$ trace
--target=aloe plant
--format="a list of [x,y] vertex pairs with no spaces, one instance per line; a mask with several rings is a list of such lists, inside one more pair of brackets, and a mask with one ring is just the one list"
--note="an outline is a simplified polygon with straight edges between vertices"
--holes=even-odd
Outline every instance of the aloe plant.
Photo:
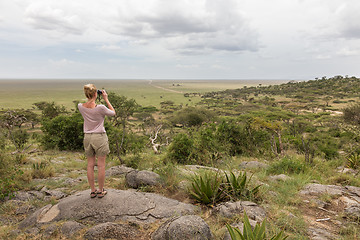
[[352,169],[356,169],[360,168],[360,153],[356,152],[352,152],[352,153],[348,155],[346,159],[347,159],[347,167],[351,168]]
[[223,199],[223,191],[224,191],[221,187],[221,186],[223,182],[223,178],[217,173],[206,173],[199,175],[195,175],[193,178],[192,187],[189,191],[190,195],[199,202],[203,203],[207,205],[213,205]]
[[284,240],[289,236],[284,236],[283,231],[282,231],[277,234],[276,234],[269,238],[266,238],[266,220],[264,220],[260,225],[258,222],[253,230],[251,226],[247,215],[245,211],[244,213],[244,218],[243,222],[244,224],[243,229],[243,233],[237,228],[232,227],[228,224],[226,224],[228,231],[232,240],[263,240],[267,239],[274,240]]
[[249,181],[250,183],[251,177],[247,178],[246,172],[242,173],[241,173],[236,177],[232,170],[229,174],[225,173],[226,181],[225,185],[226,187],[226,193],[227,193],[229,197],[233,197],[239,199],[253,200],[255,196],[258,192],[261,185],[259,185],[251,189],[249,186]]

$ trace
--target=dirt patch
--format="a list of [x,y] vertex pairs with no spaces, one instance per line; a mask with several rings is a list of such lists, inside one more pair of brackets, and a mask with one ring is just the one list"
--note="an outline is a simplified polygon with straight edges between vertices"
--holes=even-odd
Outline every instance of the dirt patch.
[[302,213],[304,219],[310,228],[325,230],[327,232],[338,237],[340,229],[343,224],[342,220],[342,214],[346,205],[343,202],[338,200],[337,198],[326,201],[321,201],[316,197],[312,196],[310,197],[306,195],[303,199],[302,204],[299,205],[299,209]]

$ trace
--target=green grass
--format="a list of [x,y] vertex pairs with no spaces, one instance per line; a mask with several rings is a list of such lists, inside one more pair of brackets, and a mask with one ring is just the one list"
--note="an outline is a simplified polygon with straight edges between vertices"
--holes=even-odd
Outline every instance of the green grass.
[[[170,100],[175,102],[175,104],[180,104],[192,106],[202,99],[198,96],[189,98],[184,96],[184,93],[192,93],[197,92],[201,93],[231,89],[241,88],[244,86],[255,86],[261,83],[264,85],[284,82],[285,81],[247,80],[154,80],[149,84],[150,80],[58,80],[54,79],[50,80],[0,80],[1,87],[0,90],[0,108],[8,108],[13,109],[20,108],[29,109],[33,107],[33,103],[41,101],[55,102],[60,105],[64,105],[68,110],[74,109],[74,105],[72,101],[77,100],[82,101],[86,101],[83,91],[83,85],[92,82],[99,88],[103,88],[136,100],[141,106],[151,106],[160,107],[160,102]],[[170,89],[175,91],[164,90],[160,88]]]

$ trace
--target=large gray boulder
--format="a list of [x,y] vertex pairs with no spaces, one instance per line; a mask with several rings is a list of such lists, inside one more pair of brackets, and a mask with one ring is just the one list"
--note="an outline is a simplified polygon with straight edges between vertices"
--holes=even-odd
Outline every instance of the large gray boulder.
[[142,171],[133,171],[129,172],[126,176],[126,182],[129,187],[133,188],[137,188],[141,186],[155,186],[160,184],[160,176],[156,173],[150,171],[144,170]]
[[208,225],[201,217],[194,215],[190,215],[188,216],[183,216],[172,219],[166,222],[162,225],[151,235],[151,239],[156,240],[181,240],[185,239],[190,240],[204,240],[213,239],[210,229]]
[[21,228],[26,228],[34,226],[58,221],[69,220],[84,222],[97,223],[112,222],[120,220],[137,222],[142,223],[151,223],[155,221],[169,218],[175,216],[181,216],[195,213],[196,207],[190,204],[187,204],[152,193],[136,192],[132,190],[119,190],[109,189],[107,195],[103,198],[90,198],[89,190],[83,191],[76,194],[60,200],[55,206],[48,205],[38,210],[18,225]]

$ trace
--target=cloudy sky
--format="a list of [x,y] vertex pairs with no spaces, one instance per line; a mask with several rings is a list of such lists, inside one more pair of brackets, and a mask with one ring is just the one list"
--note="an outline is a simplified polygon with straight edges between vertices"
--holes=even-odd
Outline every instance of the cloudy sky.
[[360,77],[360,0],[354,0],[113,0],[0,0],[0,78],[97,78],[136,79],[310,79],[323,76],[346,75]]

